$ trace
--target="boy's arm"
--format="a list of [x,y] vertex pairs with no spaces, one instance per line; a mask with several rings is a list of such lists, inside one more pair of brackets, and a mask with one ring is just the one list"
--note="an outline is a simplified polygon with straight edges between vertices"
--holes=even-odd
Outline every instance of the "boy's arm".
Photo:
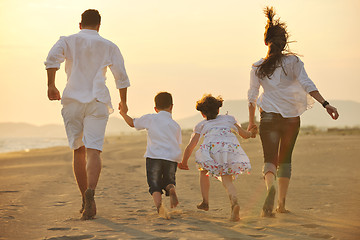
[[120,107],[120,114],[128,125],[131,127],[134,127],[134,122],[133,117],[132,119],[129,115],[128,116],[126,112],[122,112],[122,108],[120,105],[119,109]]
[[189,170],[188,164],[188,160],[197,144],[200,138],[200,134],[196,133],[194,134],[193,134],[188,145],[187,146],[184,152],[182,162],[178,164],[178,167],[181,169],[185,170]]

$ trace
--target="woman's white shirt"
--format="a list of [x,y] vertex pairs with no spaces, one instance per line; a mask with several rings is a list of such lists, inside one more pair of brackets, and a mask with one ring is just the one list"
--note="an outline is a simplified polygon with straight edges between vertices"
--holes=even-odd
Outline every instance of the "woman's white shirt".
[[[288,56],[284,56],[282,60],[282,66],[276,68],[274,72],[270,78],[266,77],[261,79],[255,74],[258,67],[264,60],[264,58],[253,64],[250,75],[250,87],[248,91],[248,99],[249,103],[254,105],[256,104],[264,111],[269,112],[280,113],[284,118],[301,116],[300,115],[305,111],[313,106],[314,101],[308,92],[317,91],[316,87],[312,80],[308,76],[304,67],[304,63],[296,56],[290,55]],[[260,85],[263,89],[263,93],[259,96]]]

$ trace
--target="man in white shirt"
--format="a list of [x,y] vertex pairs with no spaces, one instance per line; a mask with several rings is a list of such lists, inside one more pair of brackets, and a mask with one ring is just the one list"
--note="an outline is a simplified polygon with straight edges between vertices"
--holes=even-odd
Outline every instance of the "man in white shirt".
[[[49,100],[61,100],[63,106],[62,114],[70,147],[74,150],[74,156],[73,167],[78,186],[82,195],[83,203],[81,211],[83,220],[92,219],[96,214],[96,207],[94,199],[95,190],[101,170],[101,160],[100,155],[103,145],[106,125],[108,120],[109,114],[113,112],[109,91],[105,84],[107,66],[112,71],[120,96],[120,101],[119,106],[124,112],[128,110],[126,102],[127,89],[130,85],[129,80],[124,65],[124,61],[119,49],[114,43],[101,37],[98,32],[100,27],[101,17],[98,11],[93,9],[88,9],[81,15],[80,32],[66,37],[61,37],[51,49],[45,62],[48,80],[48,96]],[[61,99],[60,93],[55,85],[55,77],[56,71],[60,68],[60,64],[65,61],[65,70],[67,74],[67,83]]]

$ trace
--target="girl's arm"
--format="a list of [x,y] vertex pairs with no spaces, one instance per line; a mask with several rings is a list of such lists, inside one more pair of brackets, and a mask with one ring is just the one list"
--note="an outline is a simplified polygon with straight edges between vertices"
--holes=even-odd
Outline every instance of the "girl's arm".
[[257,127],[256,125],[252,125],[254,126],[249,130],[251,131],[248,131],[242,128],[236,123],[235,122],[235,127],[237,128],[239,135],[245,139],[247,139],[251,137],[255,137],[255,136],[257,132]]
[[188,164],[188,160],[197,144],[200,138],[200,134],[196,133],[194,134],[193,134],[191,138],[189,143],[185,149],[183,156],[182,162],[178,164],[178,167],[181,169],[185,170],[189,170]]
[[[336,108],[332,106],[327,102],[327,105],[325,107],[329,115],[335,120],[339,117],[339,115]],[[323,104],[326,102],[324,98],[322,96],[319,91],[312,91],[308,93],[321,104],[324,106]]]

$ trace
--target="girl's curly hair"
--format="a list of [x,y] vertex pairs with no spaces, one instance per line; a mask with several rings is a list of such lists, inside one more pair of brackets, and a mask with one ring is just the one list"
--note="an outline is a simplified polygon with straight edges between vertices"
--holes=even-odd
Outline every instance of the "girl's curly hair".
[[196,109],[206,116],[207,120],[215,119],[217,117],[219,108],[222,107],[223,103],[223,100],[220,95],[216,98],[214,97],[210,94],[204,94],[202,98],[196,102]]

